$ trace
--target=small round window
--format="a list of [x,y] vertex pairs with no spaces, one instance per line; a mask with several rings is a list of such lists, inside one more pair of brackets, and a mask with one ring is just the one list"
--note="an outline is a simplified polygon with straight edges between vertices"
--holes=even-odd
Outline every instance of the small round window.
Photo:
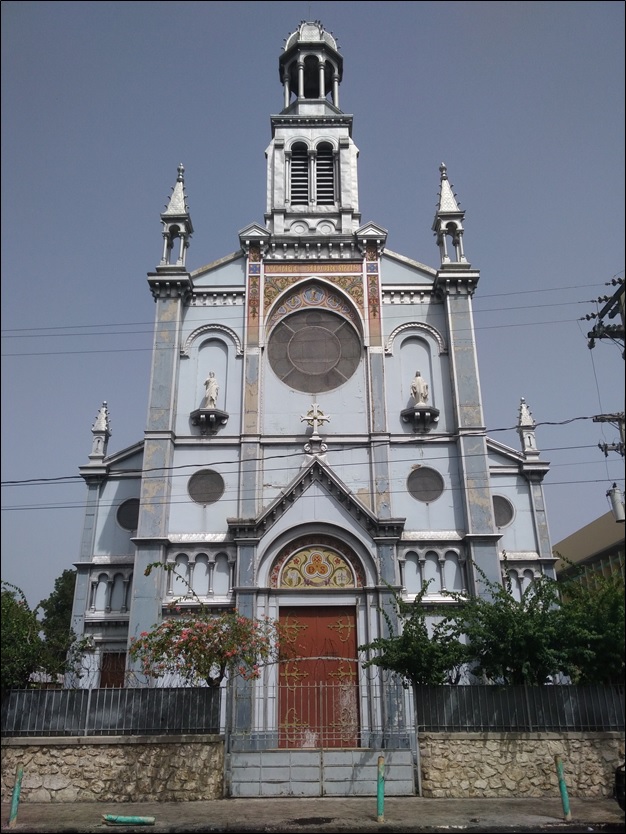
[[138,527],[139,509],[140,503],[138,499],[135,498],[124,501],[118,508],[116,517],[119,526],[128,531],[136,531]]
[[188,483],[188,491],[190,496],[196,503],[205,505],[217,502],[222,496],[224,492],[224,482],[222,476],[218,473],[212,470],[201,470],[192,475]]
[[444,482],[443,478],[439,472],[433,469],[426,467],[420,467],[413,470],[408,477],[407,482],[407,488],[412,497],[421,502],[428,503],[434,501],[440,497],[444,490]]
[[493,497],[493,504],[495,523],[497,527],[504,527],[510,524],[513,519],[514,513],[513,507],[509,500],[501,496],[497,495]]
[[335,389],[348,380],[357,369],[361,356],[361,341],[353,326],[345,318],[327,310],[301,310],[282,320],[274,329],[269,339],[268,352],[269,363],[276,375],[285,383],[296,390],[313,394]]

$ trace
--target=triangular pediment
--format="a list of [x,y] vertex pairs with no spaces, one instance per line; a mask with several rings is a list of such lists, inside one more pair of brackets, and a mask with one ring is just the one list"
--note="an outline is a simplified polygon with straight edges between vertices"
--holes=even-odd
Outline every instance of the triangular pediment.
[[280,496],[276,499],[255,518],[248,519],[234,518],[227,519],[230,531],[235,538],[259,538],[284,515],[311,486],[315,485],[341,507],[374,539],[386,538],[397,539],[401,536],[404,527],[405,519],[380,519],[354,495],[342,481],[320,459],[316,458],[302,470]]
[[386,237],[389,231],[374,223],[370,222],[359,228],[356,232],[357,237],[375,238]]
[[254,240],[267,240],[270,236],[270,234],[266,228],[255,223],[252,223],[240,230],[238,233],[239,239]]

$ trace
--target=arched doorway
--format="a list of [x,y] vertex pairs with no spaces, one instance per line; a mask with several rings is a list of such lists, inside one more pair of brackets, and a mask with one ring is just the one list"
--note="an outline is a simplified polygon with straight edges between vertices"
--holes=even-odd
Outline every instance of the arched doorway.
[[358,632],[354,594],[349,594],[351,602],[340,592],[363,587],[362,568],[351,549],[333,537],[318,537],[314,539],[300,539],[287,545],[276,558],[271,574],[271,585],[282,592],[293,591],[298,597],[298,604],[293,604],[289,594],[282,596],[279,612],[284,647],[278,673],[278,702],[279,746],[283,748],[322,748],[358,746],[360,725],[359,715]]

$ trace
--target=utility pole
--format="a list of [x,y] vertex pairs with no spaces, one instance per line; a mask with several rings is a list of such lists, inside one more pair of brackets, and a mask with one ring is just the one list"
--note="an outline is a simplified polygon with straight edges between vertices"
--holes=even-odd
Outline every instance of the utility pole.
[[[622,341],[622,357],[626,358],[624,351],[625,329],[625,319],[624,278],[613,278],[606,286],[617,286],[617,289],[612,296],[605,295],[596,300],[600,303],[604,303],[604,307],[597,313],[587,314],[584,318],[589,321],[597,318],[597,323],[587,335],[589,341],[587,346],[591,349],[595,348],[596,340],[609,339]],[[604,318],[615,319],[619,312],[621,323],[609,324],[604,323]]]
[[625,450],[625,414],[623,413],[595,415],[592,422],[603,422],[613,424],[618,430],[620,434],[620,442],[611,444],[603,443],[598,444],[600,450],[604,452],[606,458],[609,451],[616,451],[624,458]]
[[[614,278],[606,285],[618,287],[612,296],[605,295],[596,300],[604,305],[598,313],[587,314],[584,318],[588,321],[596,319],[596,323],[587,335],[589,349],[594,349],[597,340],[608,339],[617,343],[621,342],[622,352],[622,357],[626,358],[624,347],[625,341],[625,313],[624,278]],[[599,448],[607,458],[611,451],[619,453],[623,458],[625,453],[625,417],[624,412],[617,413],[597,415],[592,418],[594,422],[610,423],[618,429],[620,438],[618,443],[598,443]],[[610,502],[614,518],[618,522],[624,523],[625,518],[623,494],[615,482],[606,494]],[[605,324],[605,319],[614,319],[620,317],[617,323]]]

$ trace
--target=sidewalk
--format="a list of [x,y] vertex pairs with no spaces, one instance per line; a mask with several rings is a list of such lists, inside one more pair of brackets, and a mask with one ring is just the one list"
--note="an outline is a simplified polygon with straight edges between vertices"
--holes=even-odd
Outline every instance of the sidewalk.
[[[378,820],[377,798],[326,798],[228,799],[181,803],[20,803],[13,831],[52,834],[59,832],[77,832],[81,834],[116,831],[161,834],[168,832],[239,832],[251,834],[255,832],[334,832],[349,834],[353,832],[383,832],[389,834],[448,831],[458,829],[476,832],[548,831],[563,832],[573,831],[616,832],[624,831],[624,814],[614,799],[570,799],[571,822],[565,822],[560,798],[506,799],[427,799],[415,797],[391,797],[384,800],[382,821]],[[105,824],[104,815],[154,817],[153,825]],[[7,830],[11,806],[2,804],[2,831]]]

